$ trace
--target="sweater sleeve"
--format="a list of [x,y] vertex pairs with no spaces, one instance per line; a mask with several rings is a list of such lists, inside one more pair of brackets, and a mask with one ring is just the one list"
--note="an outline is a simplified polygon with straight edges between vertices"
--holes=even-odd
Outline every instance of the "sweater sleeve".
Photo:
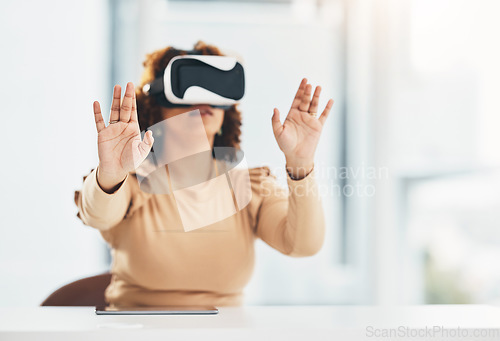
[[297,257],[310,256],[318,252],[324,243],[325,225],[324,214],[315,177],[314,170],[302,180],[293,180],[287,176],[288,192],[277,184],[268,167],[263,167],[250,170],[250,176],[253,194],[257,196],[257,204],[255,210],[254,228],[256,235],[269,245],[284,254]]
[[102,231],[107,231],[124,219],[130,206],[132,197],[131,175],[128,175],[120,186],[115,192],[108,194],[102,190],[97,181],[97,167],[89,175],[85,177],[81,191],[75,191],[75,202],[78,208],[78,216],[82,221],[86,225],[94,227]]

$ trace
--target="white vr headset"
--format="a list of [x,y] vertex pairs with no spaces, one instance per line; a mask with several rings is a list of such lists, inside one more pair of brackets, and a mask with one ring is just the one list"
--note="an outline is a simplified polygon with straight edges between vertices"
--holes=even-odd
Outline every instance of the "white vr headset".
[[143,93],[158,96],[161,105],[168,107],[189,106],[197,104],[208,104],[215,107],[228,108],[243,98],[245,89],[244,69],[241,63],[234,57],[206,55],[188,55],[173,57],[164,71],[163,75],[143,87]]

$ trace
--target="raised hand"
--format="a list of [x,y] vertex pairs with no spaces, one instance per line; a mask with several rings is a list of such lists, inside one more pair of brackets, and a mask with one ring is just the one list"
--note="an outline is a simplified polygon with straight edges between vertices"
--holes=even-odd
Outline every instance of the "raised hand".
[[137,115],[136,95],[133,83],[128,82],[122,103],[121,100],[121,88],[118,84],[114,88],[109,124],[106,127],[103,119],[99,102],[95,101],[93,105],[96,126],[98,134],[98,148],[99,164],[97,177],[99,184],[104,191],[111,192],[124,180],[128,172],[132,171],[139,166],[149,153],[154,141],[151,131],[147,131],[142,142],[141,138]]
[[317,86],[311,101],[312,85],[307,83],[307,79],[305,77],[301,82],[294,99],[289,112],[283,124],[281,124],[279,110],[275,107],[272,119],[272,125],[274,134],[279,147],[285,155],[287,164],[287,168],[291,174],[297,177],[305,176],[313,167],[314,159],[314,155],[321,133],[324,124],[333,105],[333,100],[330,99],[320,116],[316,118],[321,87]]

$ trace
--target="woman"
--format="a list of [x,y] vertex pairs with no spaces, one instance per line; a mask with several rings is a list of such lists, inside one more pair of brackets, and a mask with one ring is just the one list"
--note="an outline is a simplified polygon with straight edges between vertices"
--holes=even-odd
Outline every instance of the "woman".
[[[140,127],[144,130],[156,123],[194,109],[210,113],[201,116],[208,140],[212,148],[222,146],[239,148],[241,116],[235,105],[228,109],[199,105],[188,108],[166,108],[158,98],[147,96],[141,91],[136,92],[132,83],[128,83],[121,103],[121,88],[115,85],[109,125],[105,126],[98,101],[93,104],[98,137],[99,165],[84,180],[82,191],[76,192],[75,200],[81,220],[87,225],[97,228],[112,248],[113,262],[111,270],[112,280],[105,293],[106,302],[116,306],[207,305],[220,306],[241,305],[243,289],[251,277],[254,263],[254,242],[257,237],[284,254],[297,257],[314,255],[323,244],[325,226],[321,204],[314,177],[314,153],[325,121],[333,104],[333,99],[329,101],[319,118],[315,118],[321,88],[317,86],[311,100],[312,86],[303,78],[285,121],[281,125],[279,109],[273,109],[272,126],[276,140],[285,157],[289,195],[278,186],[268,167],[249,169],[252,198],[247,206],[230,217],[194,231],[184,232],[173,195],[148,193],[140,189],[135,169],[148,155],[155,139],[149,130],[141,140]],[[155,52],[147,56],[141,87],[159,76],[171,59],[187,52],[169,47]],[[193,47],[196,53],[206,55],[222,55],[215,46],[207,45],[200,41]]]

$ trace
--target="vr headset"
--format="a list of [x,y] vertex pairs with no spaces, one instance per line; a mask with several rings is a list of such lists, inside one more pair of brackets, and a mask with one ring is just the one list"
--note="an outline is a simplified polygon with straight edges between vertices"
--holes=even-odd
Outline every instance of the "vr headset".
[[164,71],[163,75],[143,87],[142,91],[148,95],[157,96],[161,105],[167,107],[184,107],[200,104],[208,104],[212,106],[227,109],[243,98],[245,89],[244,68],[235,57],[206,55],[187,55],[173,57]]

